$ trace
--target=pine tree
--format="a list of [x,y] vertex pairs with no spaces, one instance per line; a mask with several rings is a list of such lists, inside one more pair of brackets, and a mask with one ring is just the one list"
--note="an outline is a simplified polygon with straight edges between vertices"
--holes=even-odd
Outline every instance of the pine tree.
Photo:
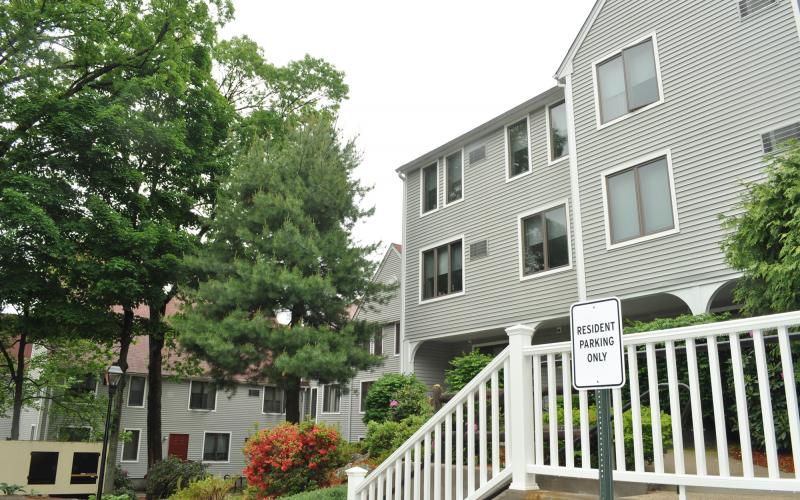
[[[376,246],[355,244],[351,232],[356,222],[372,213],[357,206],[365,190],[351,175],[359,160],[353,143],[342,144],[331,120],[318,114],[307,116],[278,140],[257,141],[234,169],[219,195],[217,213],[202,251],[187,261],[196,272],[198,280],[186,295],[186,308],[171,322],[180,333],[180,344],[191,353],[209,363],[213,377],[223,384],[238,376],[270,381],[286,391],[286,420],[298,422],[300,381],[314,379],[324,383],[348,381],[358,370],[373,366],[380,361],[363,347],[379,326],[348,318],[348,306],[358,301],[382,302],[391,290],[370,280],[375,265],[367,258]],[[283,312],[292,319],[285,326],[275,319]]]

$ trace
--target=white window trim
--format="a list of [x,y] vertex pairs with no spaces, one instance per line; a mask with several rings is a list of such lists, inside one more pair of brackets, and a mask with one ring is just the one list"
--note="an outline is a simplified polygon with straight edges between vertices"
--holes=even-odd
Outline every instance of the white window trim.
[[424,211],[424,170],[434,164],[430,163],[419,169],[420,199],[420,217],[424,217],[433,213],[438,212],[441,208],[441,202],[440,198],[441,192],[440,185],[440,181],[441,159],[437,159],[435,163],[436,167],[436,181],[437,187],[436,206],[437,207],[428,211]]
[[[147,396],[148,385],[147,376],[140,375],[136,374],[129,375],[126,399],[126,406],[130,408],[144,408],[146,404]],[[143,378],[145,381],[143,393],[142,405],[130,405],[130,392],[132,384],[130,380],[134,378]]]
[[[569,199],[566,198],[544,205],[539,206],[531,210],[522,213],[517,216],[518,248],[518,262],[519,280],[524,281],[572,270],[573,266],[571,243],[572,237],[570,221],[570,212]],[[523,242],[523,234],[522,225],[523,219],[563,205],[565,208],[568,250],[568,265],[526,275],[524,273]]]
[[[592,73],[594,97],[596,125],[597,130],[605,128],[657,106],[665,102],[659,52],[657,39],[655,30],[628,43],[592,62]],[[622,53],[626,49],[634,46],[651,38],[652,40],[653,50],[657,81],[659,93],[659,100],[609,121],[605,123],[601,123],[599,92],[597,73],[597,66],[605,62],[611,58]]]
[[282,388],[283,392],[284,401],[282,405],[285,411],[281,412],[264,412],[264,404],[266,392],[266,387],[278,389],[278,386],[268,385],[264,385],[261,389],[261,411],[262,415],[285,415],[286,405],[286,392]]
[[[231,454],[232,436],[232,432],[228,431],[203,431],[203,445],[201,453],[201,463],[218,464],[225,464],[230,463]],[[207,434],[227,434],[229,437],[228,443],[227,460],[223,461],[209,460],[204,460],[205,452],[205,438]]]
[[565,107],[565,115],[566,113],[566,100],[562,99],[561,101],[555,102],[546,106],[545,113],[547,145],[547,154],[548,166],[552,166],[569,159],[569,149],[567,149],[567,153],[556,159],[552,159],[552,153],[550,121],[550,111],[552,107],[563,104]]
[[[194,409],[190,407],[191,403],[192,386],[195,380],[190,380],[188,397],[187,406],[188,411],[210,413],[208,412],[216,413],[217,409],[218,397],[219,389],[215,385],[215,392],[214,409]],[[204,383],[209,383],[214,384],[210,381],[201,380],[197,380],[197,382]]]
[[[393,322],[393,344],[392,348],[394,357],[399,357],[402,350],[402,331],[400,326],[400,322]],[[400,349],[396,350],[399,345]],[[399,344],[398,341],[398,336],[399,338]],[[463,276],[463,269],[462,274]]]
[[[465,176],[464,178],[465,171],[464,167],[465,161],[465,149],[461,148],[460,150],[456,150],[444,156],[443,160],[444,166],[443,206],[443,209],[461,202],[465,199]],[[457,153],[460,151],[461,155],[461,196],[458,200],[448,203],[447,199],[448,195],[447,191],[448,189],[448,177],[447,158],[452,155]]]
[[[418,276],[418,305],[427,304],[465,295],[466,291],[466,272],[465,247],[464,243],[465,239],[464,233],[453,237],[442,240],[424,247],[420,248],[418,258],[418,265],[419,269]],[[438,297],[423,299],[423,254],[427,251],[456,241],[461,239],[462,249],[462,291]]]
[[527,134],[528,160],[528,170],[525,172],[512,177],[509,176],[510,172],[510,166],[509,162],[510,158],[509,152],[508,129],[511,126],[523,120],[523,118],[519,118],[509,123],[504,126],[504,153],[505,159],[504,163],[505,175],[505,182],[508,183],[531,174],[533,170],[532,165],[531,135],[530,118],[530,113],[527,113],[524,118],[526,120]]
[[[320,407],[318,409],[318,413],[322,415],[337,415],[341,414],[342,390],[341,384],[322,384],[322,388],[321,395],[322,399]],[[339,411],[333,412],[326,412],[324,403],[325,389],[328,386],[339,386]]]
[[[620,165],[607,170],[600,174],[600,180],[602,192],[606,247],[607,251],[628,246],[675,234],[680,232],[676,195],[671,153],[671,149],[665,149],[624,163]],[[648,162],[661,157],[666,157],[669,181],[671,193],[671,199],[674,227],[666,230],[640,237],[627,240],[617,243],[612,243],[610,228],[610,216],[608,200],[607,183],[607,177],[616,173]]]
[[363,383],[369,382],[373,383],[377,381],[374,379],[371,379],[367,380],[363,380],[359,381],[359,414],[365,414],[365,408],[361,408],[361,399],[363,388]]
[[125,460],[121,457],[124,457],[125,445],[127,445],[127,442],[123,442],[120,454],[120,463],[138,463],[140,458],[141,444],[142,428],[123,428],[124,432],[133,431],[138,431],[137,440],[137,452],[135,460]]

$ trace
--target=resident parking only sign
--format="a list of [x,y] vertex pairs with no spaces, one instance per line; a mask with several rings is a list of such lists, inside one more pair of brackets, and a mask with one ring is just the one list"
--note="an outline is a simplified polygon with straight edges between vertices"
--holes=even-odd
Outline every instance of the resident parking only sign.
[[573,385],[576,390],[623,387],[625,381],[620,302],[616,297],[573,304],[570,310],[570,324],[571,332]]

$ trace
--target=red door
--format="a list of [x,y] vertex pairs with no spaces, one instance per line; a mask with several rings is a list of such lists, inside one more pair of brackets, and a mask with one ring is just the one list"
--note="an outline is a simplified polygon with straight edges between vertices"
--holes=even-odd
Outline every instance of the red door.
[[168,456],[174,456],[184,461],[186,461],[188,457],[189,434],[170,434],[168,442]]

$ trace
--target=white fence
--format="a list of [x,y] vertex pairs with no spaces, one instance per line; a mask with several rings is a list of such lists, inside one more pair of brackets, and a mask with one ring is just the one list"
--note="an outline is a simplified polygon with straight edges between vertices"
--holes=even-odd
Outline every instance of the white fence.
[[[688,486],[800,492],[800,420],[793,357],[798,355],[798,338],[791,335],[800,327],[800,313],[796,312],[624,336],[628,374],[626,387],[613,390],[614,481],[677,485],[682,495]],[[507,330],[511,345],[374,472],[364,478],[365,471],[350,470],[349,500],[456,500],[480,498],[511,481],[511,489],[534,489],[536,474],[597,480],[596,439],[593,435],[593,392],[572,389],[569,342],[531,346],[533,329],[521,325]],[[789,433],[780,440],[790,443],[795,473],[788,474],[779,470],[775,421]],[[765,469],[753,465],[751,424],[759,413],[763,431],[756,437],[763,442],[767,464]],[[773,403],[770,375],[782,377],[784,404]],[[729,459],[731,436],[741,451],[741,463]],[[670,424],[662,430],[662,412],[670,416]],[[625,443],[626,426],[632,439]]]

